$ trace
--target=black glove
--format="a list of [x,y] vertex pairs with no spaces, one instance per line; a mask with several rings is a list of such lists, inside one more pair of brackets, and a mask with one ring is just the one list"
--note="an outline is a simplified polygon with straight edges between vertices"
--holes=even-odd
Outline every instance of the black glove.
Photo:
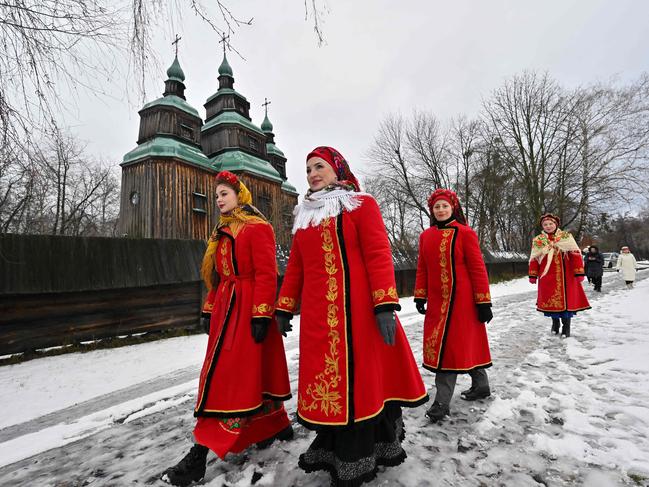
[[396,326],[396,319],[394,311],[384,311],[376,314],[376,320],[381,334],[386,344],[390,345],[394,345],[395,340]]
[[493,317],[493,314],[491,310],[491,304],[487,303],[480,303],[482,304],[477,304],[478,316],[480,323],[487,323],[491,321]]
[[276,314],[275,317],[277,325],[277,329],[282,336],[286,337],[288,332],[292,331],[292,326],[290,322],[291,318],[284,315]]
[[261,343],[266,338],[268,331],[268,327],[270,323],[270,318],[252,318],[251,323],[252,331],[252,335],[256,343]]
[[210,331],[210,322],[211,316],[202,316],[200,320],[200,324],[205,333],[209,335]]
[[416,300],[415,302],[417,311],[421,314],[425,315],[426,313],[426,301],[424,300]]

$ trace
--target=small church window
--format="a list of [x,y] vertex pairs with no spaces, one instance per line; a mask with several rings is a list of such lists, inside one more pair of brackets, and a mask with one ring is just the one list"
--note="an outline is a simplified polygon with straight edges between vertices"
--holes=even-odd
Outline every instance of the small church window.
[[193,212],[201,214],[207,214],[207,199],[206,195],[198,192],[192,192],[193,202],[193,206],[192,208]]
[[258,141],[254,138],[253,137],[249,137],[249,147],[255,151],[258,151],[259,149]]
[[263,192],[257,196],[257,207],[266,218],[270,218],[271,208],[271,197],[265,192]]
[[181,123],[180,126],[181,132],[181,136],[190,140],[193,140],[193,130],[191,126]]

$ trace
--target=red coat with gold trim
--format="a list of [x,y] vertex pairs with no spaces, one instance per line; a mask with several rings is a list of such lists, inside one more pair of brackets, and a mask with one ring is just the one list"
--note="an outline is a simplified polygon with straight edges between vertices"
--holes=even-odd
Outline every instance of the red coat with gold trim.
[[[546,267],[548,260],[548,255],[543,256],[540,262],[536,259],[531,259],[529,263],[529,277],[538,279],[537,311],[548,313],[576,312],[591,308],[581,283],[576,279],[585,275],[583,260],[579,251],[564,252],[556,249],[551,258],[551,262],[547,272],[544,276],[540,277]],[[554,235],[541,234],[535,237],[534,240],[545,235],[552,242]]]
[[476,233],[470,227],[453,220],[441,228],[434,226],[424,231],[420,236],[418,264],[415,288],[415,300],[427,300],[427,307],[424,323],[424,368],[433,371],[450,371],[462,373],[475,369],[488,367],[492,365],[485,324],[478,320],[477,304],[489,304],[491,300],[488,277]]
[[296,231],[277,307],[278,312],[292,316],[301,303],[298,402],[298,421],[312,428],[321,425],[342,426],[360,422],[377,416],[389,401],[402,405],[415,406],[427,401],[427,394],[405,334],[398,320],[394,346],[385,345],[376,321],[375,311],[399,309],[391,251],[381,214],[376,201],[369,195],[359,195],[362,204],[354,210],[325,219],[321,224]]
[[203,307],[203,314],[210,314],[210,331],[206,355],[200,376],[198,395],[194,415],[222,417],[251,415],[261,410],[263,398],[284,400],[291,397],[287,366],[282,338],[273,322],[269,324],[268,334],[262,343],[255,343],[252,334],[251,320],[255,317],[272,320],[277,286],[277,275],[274,232],[269,223],[247,223],[234,238],[227,226],[219,231],[217,248],[214,255],[216,271],[219,277],[219,284],[209,292]]

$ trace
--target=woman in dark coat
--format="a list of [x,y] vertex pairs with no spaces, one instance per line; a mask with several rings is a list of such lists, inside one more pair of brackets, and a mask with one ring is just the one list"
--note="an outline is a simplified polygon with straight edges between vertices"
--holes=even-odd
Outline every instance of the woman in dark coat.
[[601,290],[603,271],[604,259],[597,246],[591,245],[589,248],[588,252],[584,258],[584,267],[586,275],[593,284],[595,292],[601,292]]

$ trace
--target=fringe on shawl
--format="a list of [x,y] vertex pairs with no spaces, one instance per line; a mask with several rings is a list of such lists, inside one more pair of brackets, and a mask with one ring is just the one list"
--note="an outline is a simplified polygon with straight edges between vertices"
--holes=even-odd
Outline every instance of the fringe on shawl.
[[352,211],[358,208],[362,204],[360,196],[366,195],[366,193],[339,190],[311,200],[305,200],[294,208],[294,222],[292,232],[294,234],[300,229],[305,229],[311,226],[318,226],[325,218],[337,216],[342,211]]

